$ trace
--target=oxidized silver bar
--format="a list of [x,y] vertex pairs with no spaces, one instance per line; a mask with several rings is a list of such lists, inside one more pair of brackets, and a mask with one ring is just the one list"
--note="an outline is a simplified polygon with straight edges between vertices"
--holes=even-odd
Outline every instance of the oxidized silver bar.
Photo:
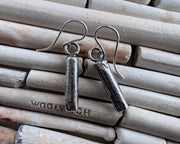
[[94,65],[95,68],[98,72],[100,78],[102,82],[104,87],[105,87],[107,93],[110,97],[113,104],[115,108],[118,112],[123,111],[128,107],[128,106],[124,98],[123,97],[118,84],[117,83],[112,73],[107,61],[106,60],[102,60],[104,61],[96,62]]
[[66,105],[66,110],[69,111],[77,111],[78,109],[78,58],[76,56],[72,55],[71,55],[67,57],[66,62],[67,69],[66,74],[66,89],[65,93]]

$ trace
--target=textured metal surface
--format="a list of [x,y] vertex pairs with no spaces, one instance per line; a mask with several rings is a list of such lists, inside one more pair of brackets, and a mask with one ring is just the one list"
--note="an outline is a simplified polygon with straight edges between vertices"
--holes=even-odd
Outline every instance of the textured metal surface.
[[107,61],[105,60],[101,61],[103,62],[98,62],[94,64],[95,69],[98,71],[99,76],[101,80],[102,81],[107,93],[110,97],[113,104],[115,108],[118,112],[123,111],[127,108],[127,104],[123,97],[118,85],[114,77],[113,76]]
[[69,111],[77,111],[78,109],[78,58],[74,56],[68,56],[66,60],[66,89],[65,93],[66,101],[66,110]]

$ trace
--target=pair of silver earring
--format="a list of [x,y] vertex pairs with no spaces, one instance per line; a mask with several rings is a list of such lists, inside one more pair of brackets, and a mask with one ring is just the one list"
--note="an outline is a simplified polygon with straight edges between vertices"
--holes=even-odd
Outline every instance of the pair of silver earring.
[[[126,107],[127,109],[127,104],[121,93],[119,86],[116,81],[106,60],[104,60],[105,56],[105,52],[102,46],[98,40],[97,38],[97,34],[100,29],[104,28],[108,28],[115,32],[116,36],[116,47],[113,60],[114,69],[119,76],[121,78],[125,78],[117,71],[116,66],[116,64],[117,50],[120,39],[119,33],[118,32],[114,27],[108,26],[101,26],[96,29],[95,34],[94,36],[96,41],[99,46],[99,48],[96,47],[89,50],[88,55],[88,56],[91,60],[95,62],[94,66],[98,73],[101,81],[102,81],[104,87],[105,87],[106,91],[109,96],[110,97],[115,109],[119,112],[125,111]],[[87,34],[88,30],[88,29],[85,23],[81,21],[75,20],[70,20],[65,22],[55,40],[49,47],[41,49],[37,49],[37,51],[47,51],[53,48],[64,29],[67,24],[71,22],[76,22],[80,24],[84,27],[84,32],[82,37],[78,39],[67,42],[63,44],[63,48],[64,48],[66,54],[68,54],[66,61],[66,88],[65,95],[66,111],[70,112],[74,112],[78,111],[78,72],[79,64],[77,56],[79,54],[80,48],[80,47],[76,42],[81,40],[85,38]],[[97,50],[97,57],[93,59],[92,53]],[[72,47],[76,47],[76,50],[72,51]]]

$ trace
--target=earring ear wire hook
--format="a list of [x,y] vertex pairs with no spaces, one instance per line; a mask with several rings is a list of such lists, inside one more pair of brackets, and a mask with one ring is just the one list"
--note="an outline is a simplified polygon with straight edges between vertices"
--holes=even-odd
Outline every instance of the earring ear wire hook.
[[[84,31],[83,36],[84,37],[73,40],[70,41],[65,43],[64,45],[63,43],[63,48],[66,44],[67,45],[71,43],[75,43],[73,44],[76,45],[78,44],[75,44],[76,41],[79,41],[85,38],[86,34],[87,36],[88,29],[85,23],[81,21],[75,20],[69,20],[65,22],[59,32],[59,33],[53,43],[51,43],[48,47],[40,49],[36,49],[36,51],[47,51],[53,48],[60,36],[62,32],[63,32],[66,25],[72,22],[76,22],[80,24],[84,27]],[[66,51],[68,54],[69,52],[67,52],[67,49],[66,50]]]
[[[97,42],[97,43],[99,47],[100,48],[92,48],[89,52],[89,56],[91,60],[96,61],[100,61],[104,60],[105,55],[106,55],[103,47],[99,41],[97,37],[98,31],[103,28],[108,28],[112,30],[116,35],[116,44],[113,60],[113,66],[115,70],[115,71],[121,79],[125,79],[125,77],[119,72],[118,71],[116,67],[116,61],[117,55],[117,51],[120,39],[120,37],[119,33],[114,27],[110,26],[102,25],[104,26],[101,26],[96,29],[94,37],[96,42]],[[98,50],[99,51],[99,55],[98,59],[94,59],[92,56],[92,52],[95,50]]]

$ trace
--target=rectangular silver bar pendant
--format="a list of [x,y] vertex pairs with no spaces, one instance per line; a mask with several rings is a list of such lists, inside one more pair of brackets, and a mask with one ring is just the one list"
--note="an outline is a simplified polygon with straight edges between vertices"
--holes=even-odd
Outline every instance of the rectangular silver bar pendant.
[[113,104],[115,108],[118,112],[123,111],[128,107],[128,106],[124,98],[123,97],[118,84],[117,83],[112,73],[107,61],[106,60],[102,60],[104,61],[96,62],[94,65],[95,68],[98,72],[100,78],[102,82],[104,87],[105,87],[107,93],[110,97]]
[[65,93],[66,105],[66,110],[71,112],[73,111],[77,111],[78,109],[78,58],[75,56],[71,56],[71,55],[67,57],[66,62],[67,69],[66,74],[66,89]]

